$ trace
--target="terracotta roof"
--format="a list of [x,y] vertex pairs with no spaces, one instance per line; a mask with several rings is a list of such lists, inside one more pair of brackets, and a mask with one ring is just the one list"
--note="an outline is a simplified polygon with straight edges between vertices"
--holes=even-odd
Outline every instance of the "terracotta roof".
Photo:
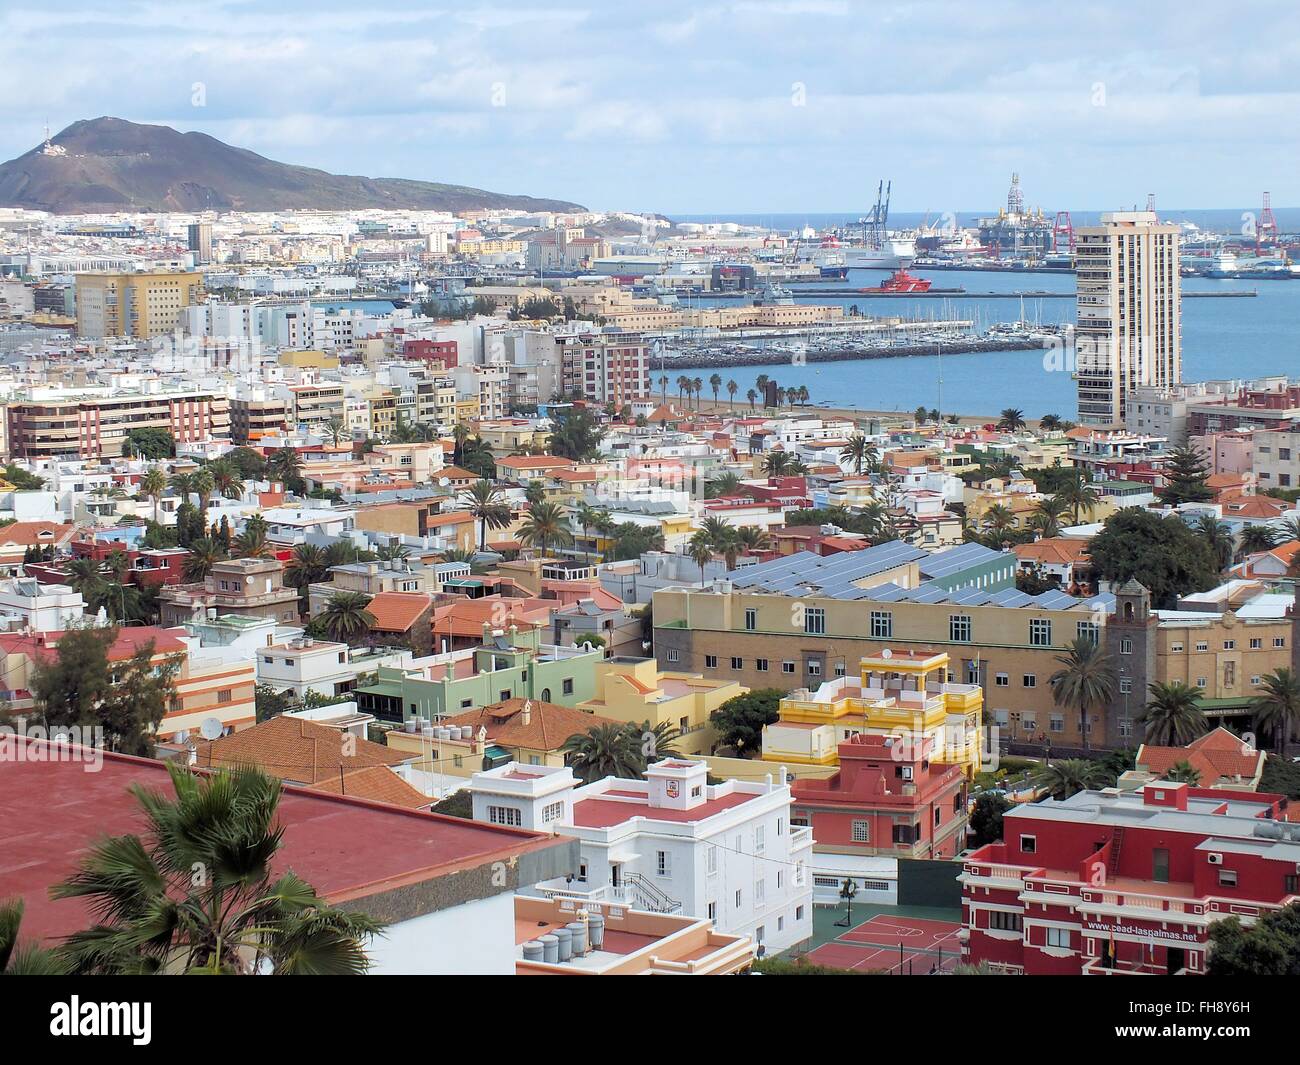
[[1018,559],[1051,564],[1086,564],[1088,560],[1088,541],[1054,537],[1041,539],[1035,542],[1015,545],[1013,551]]
[[416,757],[367,740],[354,737],[337,729],[289,715],[282,715],[213,741],[196,740],[197,757],[196,764],[199,768],[253,765],[283,780],[312,786],[331,778],[337,781],[340,771],[347,775],[359,769],[402,764]]
[[424,795],[386,766],[373,766],[345,772],[341,780],[336,774],[311,785],[312,790],[364,799],[412,809],[421,809],[431,806],[436,800]]
[[[588,731],[595,726],[619,723],[611,719],[544,701],[513,698],[508,700],[479,708],[443,720],[440,724],[451,726],[470,726],[476,735],[480,727],[485,729],[488,740],[501,746],[544,751],[557,751],[571,735]],[[526,702],[530,704],[529,723],[523,723],[523,710]]]
[[[120,627],[113,645],[109,648],[108,656],[111,661],[122,661],[132,657],[143,647],[152,641],[155,656],[186,653],[189,646],[178,637],[188,634],[184,628],[168,629],[154,626]],[[23,653],[30,659],[43,661],[52,656],[63,633],[57,631],[32,635],[12,633],[0,634],[0,646],[9,654]]]
[[496,460],[496,465],[516,469],[527,469],[532,470],[575,466],[574,460],[565,457],[546,455],[539,456],[529,455],[516,455],[501,458]]
[[1254,517],[1267,519],[1277,517],[1291,506],[1284,501],[1255,495],[1234,497],[1223,504],[1224,517]]
[[1144,744],[1138,749],[1136,765],[1158,776],[1167,772],[1177,763],[1185,761],[1200,772],[1199,786],[1207,787],[1218,782],[1235,782],[1238,777],[1247,782],[1256,782],[1263,768],[1266,753],[1261,750],[1248,752],[1241,738],[1220,726],[1184,747],[1162,747]]
[[71,524],[64,524],[47,521],[34,521],[26,522],[18,521],[0,529],[0,554],[10,554],[16,549],[21,550],[34,545],[62,544],[71,539],[76,527]]
[[427,593],[389,591],[377,593],[367,605],[366,609],[375,619],[370,628],[376,630],[390,632],[406,632],[417,622],[421,615],[432,605],[433,597]]

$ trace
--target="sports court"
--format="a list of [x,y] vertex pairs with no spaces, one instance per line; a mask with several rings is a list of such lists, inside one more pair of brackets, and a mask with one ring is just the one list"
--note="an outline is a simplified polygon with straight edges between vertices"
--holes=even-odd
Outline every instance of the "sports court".
[[804,956],[807,963],[860,971],[874,970],[894,975],[926,975],[936,972],[949,972],[960,963],[960,945],[956,935],[960,926],[956,923],[901,915],[894,913],[877,913],[851,929],[840,931],[836,938],[817,947]]

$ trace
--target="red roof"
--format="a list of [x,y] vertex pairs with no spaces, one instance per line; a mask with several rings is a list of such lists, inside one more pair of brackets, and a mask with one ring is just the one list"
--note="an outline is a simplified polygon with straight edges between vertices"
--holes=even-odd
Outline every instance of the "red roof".
[[380,592],[371,599],[366,608],[374,618],[372,629],[390,632],[406,632],[412,627],[433,602],[432,596],[425,593],[409,592]]
[[1266,754],[1261,750],[1249,751],[1241,738],[1220,726],[1184,747],[1163,747],[1146,744],[1140,746],[1135,763],[1159,777],[1166,773],[1176,764],[1185,761],[1200,772],[1199,787],[1208,787],[1222,780],[1233,782],[1239,777],[1248,782],[1255,782],[1262,771]]

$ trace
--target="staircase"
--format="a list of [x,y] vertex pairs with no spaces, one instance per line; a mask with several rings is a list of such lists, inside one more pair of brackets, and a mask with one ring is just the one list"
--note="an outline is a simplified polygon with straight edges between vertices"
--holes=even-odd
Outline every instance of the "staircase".
[[665,914],[675,913],[681,911],[681,903],[669,896],[656,885],[641,874],[635,873],[624,873],[621,878],[622,882],[621,886],[626,892],[635,908]]
[[1114,877],[1117,873],[1125,830],[1123,826],[1117,826],[1111,838],[1111,844],[1109,856],[1107,862],[1107,874],[1108,878]]

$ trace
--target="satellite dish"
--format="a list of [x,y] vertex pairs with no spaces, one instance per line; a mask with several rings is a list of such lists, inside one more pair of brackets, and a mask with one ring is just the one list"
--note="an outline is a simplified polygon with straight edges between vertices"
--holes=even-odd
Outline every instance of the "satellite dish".
[[888,648],[886,648],[881,651],[880,657],[884,659],[888,659],[892,658],[892,651]]
[[200,723],[200,733],[202,737],[208,740],[214,740],[221,737],[224,730],[222,722],[217,717],[207,717]]
[[438,481],[439,486],[445,487],[450,485],[450,479],[447,477],[441,477]]

